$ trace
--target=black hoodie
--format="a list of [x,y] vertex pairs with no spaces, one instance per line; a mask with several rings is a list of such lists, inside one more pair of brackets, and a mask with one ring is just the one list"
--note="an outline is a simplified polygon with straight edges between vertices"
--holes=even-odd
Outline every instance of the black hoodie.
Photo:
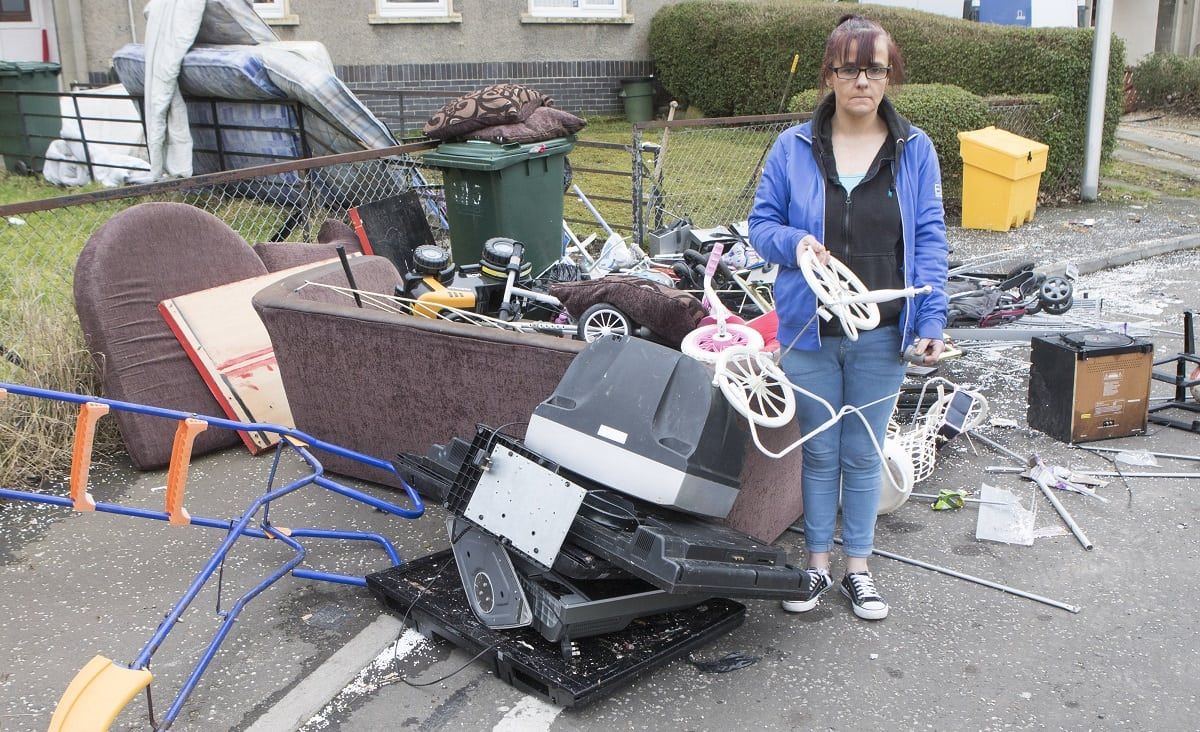
[[[889,133],[862,181],[849,194],[841,184],[832,151],[831,122],[836,107],[832,92],[823,100],[814,113],[813,155],[826,180],[825,220],[823,245],[861,279],[868,289],[904,288],[902,222],[900,208],[894,189],[894,172],[911,127],[886,98],[880,102],[879,113],[887,125]],[[903,303],[900,299],[879,304],[882,325],[898,324]],[[843,335],[840,320],[820,323],[821,335]]]

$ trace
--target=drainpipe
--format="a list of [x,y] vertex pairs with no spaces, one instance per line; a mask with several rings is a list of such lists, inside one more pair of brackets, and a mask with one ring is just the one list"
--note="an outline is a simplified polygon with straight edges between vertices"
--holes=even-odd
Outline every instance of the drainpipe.
[[1086,135],[1084,169],[1080,195],[1084,201],[1096,201],[1098,196],[1098,184],[1110,53],[1113,0],[1095,0],[1097,7]]
[[[55,31],[58,36],[60,59],[63,65],[63,80],[88,82],[88,65],[81,7],[81,0],[61,0],[54,6],[55,22]],[[69,39],[63,39],[64,27],[69,33]]]
[[129,19],[131,36],[131,40],[133,43],[137,43],[136,18],[134,9],[133,0],[127,0],[128,15]]

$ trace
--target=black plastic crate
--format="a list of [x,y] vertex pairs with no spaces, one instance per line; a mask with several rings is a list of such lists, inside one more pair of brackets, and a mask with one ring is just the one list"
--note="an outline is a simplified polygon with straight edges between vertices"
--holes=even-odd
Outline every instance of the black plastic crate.
[[484,627],[469,609],[456,566],[448,549],[367,577],[368,586],[378,599],[426,637],[441,637],[485,662],[501,680],[522,691],[564,707],[580,708],[608,695],[642,675],[688,653],[739,626],[745,619],[745,606],[727,599],[711,599],[686,609],[634,620],[622,631],[576,641],[578,656],[570,660],[564,659],[560,645],[546,640],[533,628],[497,631]]

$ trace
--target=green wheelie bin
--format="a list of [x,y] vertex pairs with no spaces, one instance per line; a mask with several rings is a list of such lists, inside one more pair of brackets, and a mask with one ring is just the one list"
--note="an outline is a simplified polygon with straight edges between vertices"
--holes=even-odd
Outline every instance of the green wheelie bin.
[[463,266],[479,262],[484,242],[491,237],[509,237],[525,244],[525,259],[537,274],[561,257],[563,230],[564,159],[574,146],[575,137],[562,137],[540,142],[501,144],[479,141],[445,143],[422,157],[425,164],[442,169],[452,254],[455,263]]
[[59,97],[55,95],[29,94],[24,92],[58,92],[58,77],[62,67],[56,63],[0,60],[0,153],[8,171],[22,173],[42,170],[47,146],[60,135],[61,117]]

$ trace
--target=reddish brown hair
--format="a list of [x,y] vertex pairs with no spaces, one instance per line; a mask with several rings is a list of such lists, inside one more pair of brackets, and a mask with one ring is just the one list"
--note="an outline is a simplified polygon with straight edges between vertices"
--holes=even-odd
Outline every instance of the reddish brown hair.
[[[847,14],[840,19],[837,25],[828,38],[820,71],[819,89],[823,90],[827,88],[827,77],[832,68],[848,61],[861,68],[873,65],[876,40],[881,36],[886,39],[888,60],[891,71],[888,77],[891,83],[898,84],[904,81],[904,61],[898,46],[889,34],[877,23],[859,15]],[[851,46],[856,46],[854,59],[847,58]]]

